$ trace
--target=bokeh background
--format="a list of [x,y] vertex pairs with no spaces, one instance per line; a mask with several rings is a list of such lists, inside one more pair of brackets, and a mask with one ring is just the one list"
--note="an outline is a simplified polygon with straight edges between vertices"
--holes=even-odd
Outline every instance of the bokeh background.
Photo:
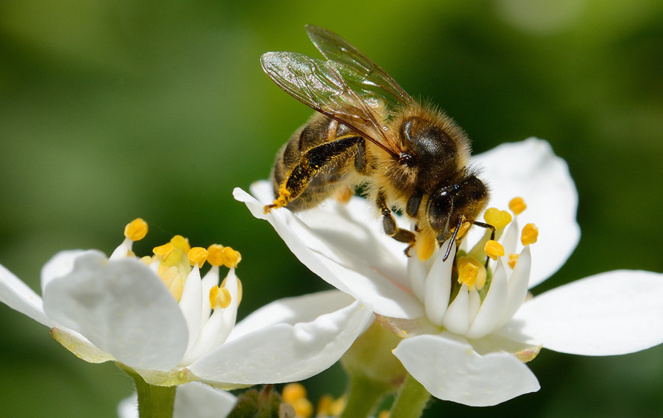
[[[583,233],[579,246],[565,266],[534,293],[595,273],[621,268],[663,271],[661,212],[663,205],[663,2],[652,0],[546,0],[330,2],[304,1],[279,2],[79,0],[2,0],[0,10],[0,262],[39,292],[40,267],[58,250],[94,247],[108,253],[121,241],[124,224],[140,215],[152,226],[147,239],[136,248],[144,253],[178,233],[188,236],[195,246],[217,242],[239,249],[244,256],[238,271],[246,289],[240,317],[275,299],[329,288],[299,263],[265,221],[254,220],[243,205],[232,200],[232,190],[267,176],[277,149],[312,112],[277,88],[262,72],[258,57],[266,51],[291,50],[318,56],[303,31],[306,22],[326,27],[342,35],[382,66],[411,94],[438,103],[467,130],[478,153],[502,143],[537,136],[549,140],[556,152],[568,162],[580,194],[578,218]],[[0,304],[0,415],[10,417],[114,417],[118,401],[132,392],[132,383],[112,364],[93,365],[81,362],[51,339],[46,328]],[[545,350],[530,364],[543,389],[493,408],[474,409],[437,400],[425,416],[492,416],[496,414],[539,416],[650,416],[663,414],[663,346],[629,356],[593,358],[564,355]],[[305,383],[314,401],[323,393],[342,394],[346,382],[339,366]]]

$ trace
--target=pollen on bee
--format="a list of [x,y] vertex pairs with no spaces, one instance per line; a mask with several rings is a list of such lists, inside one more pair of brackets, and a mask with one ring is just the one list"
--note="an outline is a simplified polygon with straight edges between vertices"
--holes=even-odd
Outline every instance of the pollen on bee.
[[336,194],[336,199],[340,202],[344,204],[348,203],[354,194],[354,192],[348,187],[342,187]]
[[418,258],[423,261],[429,259],[435,251],[436,245],[436,238],[429,234],[420,234],[417,238],[415,245],[415,248]]

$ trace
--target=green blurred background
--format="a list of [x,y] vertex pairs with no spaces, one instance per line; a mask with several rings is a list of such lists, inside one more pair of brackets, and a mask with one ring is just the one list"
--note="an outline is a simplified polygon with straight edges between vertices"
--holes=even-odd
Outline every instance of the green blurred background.
[[[244,259],[238,271],[245,288],[241,317],[273,299],[329,288],[299,263],[265,221],[254,220],[242,204],[233,201],[231,190],[267,176],[277,149],[312,112],[280,90],[262,73],[258,57],[266,51],[289,50],[317,56],[304,31],[306,22],[326,27],[342,35],[387,70],[410,94],[437,102],[467,130],[478,153],[502,143],[537,136],[549,140],[557,153],[568,161],[580,194],[579,219],[583,235],[577,250],[556,276],[536,289],[535,293],[601,271],[624,268],[663,271],[661,213],[663,194],[663,2],[603,0],[441,2],[437,1],[331,2],[303,1],[275,2],[80,0],[2,0],[0,12],[0,262],[39,292],[39,269],[58,250],[74,248],[98,248],[108,253],[121,242],[124,225],[139,215],[148,221],[152,232],[136,249],[144,253],[177,233],[187,235],[195,246],[218,242],[241,250]],[[81,362],[51,339],[47,329],[1,304],[0,309],[0,415],[10,417],[115,416],[116,403],[131,392],[132,384],[113,364],[93,365]],[[538,416],[642,416],[663,414],[663,346],[648,351],[627,356],[595,358],[564,355],[545,350],[529,365],[541,381],[542,390],[493,408],[474,409],[437,400],[425,416],[465,416],[502,414]],[[307,383],[312,399],[328,392],[340,396],[345,385],[342,371],[336,366]]]

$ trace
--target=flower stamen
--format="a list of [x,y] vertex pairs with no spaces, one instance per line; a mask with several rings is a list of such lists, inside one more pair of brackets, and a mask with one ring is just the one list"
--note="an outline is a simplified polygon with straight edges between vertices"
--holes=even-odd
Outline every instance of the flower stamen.
[[143,239],[146,235],[148,231],[148,225],[142,218],[138,218],[126,225],[124,232],[124,236],[128,239],[132,241],[139,241]]
[[505,251],[503,245],[498,242],[494,240],[489,240],[484,247],[484,251],[488,257],[494,260],[497,260],[497,258],[505,255]]
[[486,210],[484,214],[484,220],[489,224],[493,226],[497,229],[502,229],[512,221],[512,216],[506,211],[500,210],[496,208],[492,207]]
[[218,308],[223,309],[227,308],[230,304],[232,300],[231,294],[227,288],[223,287],[214,286],[210,289],[209,296],[210,306],[214,309]]
[[282,395],[283,400],[294,408],[296,413],[297,417],[307,418],[313,416],[313,405],[306,397],[307,394],[304,386],[298,383],[290,383],[283,388]]
[[191,266],[198,265],[199,268],[203,266],[208,257],[208,251],[201,247],[193,247],[188,251],[187,256],[189,262]]
[[509,254],[509,256],[508,265],[512,268],[510,269],[514,269],[518,259],[519,255],[520,254]]
[[457,264],[458,272],[458,282],[467,285],[469,290],[476,288],[477,290],[481,290],[485,284],[487,275],[485,266],[473,257],[460,257]]
[[515,197],[509,202],[509,206],[510,210],[515,214],[513,215],[518,215],[524,211],[527,207],[527,206],[522,197]]
[[537,227],[532,223],[527,223],[523,229],[521,237],[521,243],[525,246],[532,244],[537,242],[539,232]]

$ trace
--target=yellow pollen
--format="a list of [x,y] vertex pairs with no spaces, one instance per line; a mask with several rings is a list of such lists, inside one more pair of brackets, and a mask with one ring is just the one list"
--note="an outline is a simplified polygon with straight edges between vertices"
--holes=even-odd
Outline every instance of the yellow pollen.
[[148,231],[148,225],[142,218],[138,218],[126,225],[124,233],[125,237],[133,241],[139,241],[143,239],[146,235]]
[[176,267],[168,267],[160,272],[159,276],[161,280],[167,288],[176,301],[179,301],[181,297],[183,289],[183,281]]
[[519,255],[517,254],[510,254],[509,257],[508,265],[512,268],[510,269],[514,269],[518,259]]
[[523,229],[521,239],[522,245],[526,246],[537,242],[539,232],[537,227],[532,223],[528,223]]
[[229,268],[232,267],[236,267],[241,260],[241,254],[237,251],[234,250],[230,247],[224,247],[222,251],[224,256],[224,265]]
[[498,257],[504,256],[505,252],[504,247],[498,242],[493,240],[489,240],[485,245],[484,250],[487,256],[496,261]]
[[331,409],[334,399],[330,394],[324,394],[318,399],[317,410],[317,414],[320,416],[333,416],[331,413]]
[[502,229],[512,221],[512,216],[507,211],[503,211],[496,208],[488,208],[484,214],[484,218],[487,223],[493,226],[497,229]]
[[378,418],[389,418],[390,416],[390,412],[387,410],[383,410],[378,414]]
[[225,260],[224,249],[223,245],[217,244],[213,244],[208,247],[207,252],[208,250],[208,256],[207,260],[211,265],[219,267],[219,266],[224,265]]
[[209,294],[210,306],[214,309],[218,308],[225,309],[231,304],[232,298],[228,289],[224,287],[213,286],[210,290]]
[[187,255],[189,263],[193,266],[197,264],[201,268],[206,261],[208,256],[208,251],[201,247],[193,247],[188,251]]
[[470,228],[472,224],[469,222],[464,222],[460,227],[456,237],[457,240],[460,240],[467,232]]
[[158,256],[165,260],[175,249],[175,248],[172,243],[168,243],[163,245],[156,247],[153,249],[153,253]]
[[436,240],[432,234],[424,234],[426,235],[420,233],[417,237],[415,248],[418,258],[423,261],[429,259],[432,255],[436,247]]
[[297,383],[291,383],[284,386],[282,393],[282,397],[284,401],[290,403],[298,399],[305,398],[307,394],[305,387],[301,384]]
[[308,418],[312,416],[314,411],[313,410],[313,405],[308,399],[304,398],[300,398],[293,402],[287,402],[295,408],[296,418]]
[[180,235],[175,235],[171,240],[170,242],[174,247],[183,251],[185,252],[183,253],[188,253],[191,248],[188,239]]
[[479,261],[472,257],[460,257],[457,264],[458,272],[458,282],[466,284],[470,290],[474,289],[481,290],[485,284],[486,278],[486,269]]
[[512,212],[516,215],[518,215],[524,211],[527,207],[527,206],[522,197],[514,197],[509,203],[509,207]]

